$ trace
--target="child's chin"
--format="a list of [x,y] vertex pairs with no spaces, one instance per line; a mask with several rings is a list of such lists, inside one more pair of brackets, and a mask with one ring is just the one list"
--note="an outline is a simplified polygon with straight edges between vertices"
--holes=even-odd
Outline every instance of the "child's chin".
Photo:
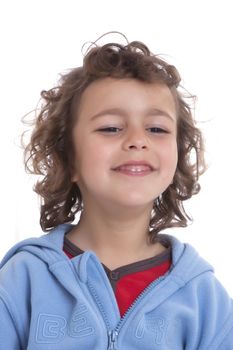
[[153,207],[153,203],[154,201],[150,199],[151,200],[145,200],[145,198],[140,198],[133,196],[132,197],[128,196],[126,199],[118,202],[120,207],[131,209],[137,209],[141,208],[142,210],[151,208]]

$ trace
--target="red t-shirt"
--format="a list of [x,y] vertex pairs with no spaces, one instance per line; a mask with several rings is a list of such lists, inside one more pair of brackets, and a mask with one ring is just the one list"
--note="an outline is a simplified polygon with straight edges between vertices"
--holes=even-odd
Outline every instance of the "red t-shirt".
[[[122,317],[135,300],[148,285],[155,280],[166,273],[169,269],[171,265],[171,247],[167,245],[166,247],[166,251],[154,257],[140,261],[120,267],[114,270],[110,270],[103,264],[105,270],[114,291],[120,312],[121,317]],[[65,237],[64,240],[64,245],[63,250],[70,259],[84,252]]]

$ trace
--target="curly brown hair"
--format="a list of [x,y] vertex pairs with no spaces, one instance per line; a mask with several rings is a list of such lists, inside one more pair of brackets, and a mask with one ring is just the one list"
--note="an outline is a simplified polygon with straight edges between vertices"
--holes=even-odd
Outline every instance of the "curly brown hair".
[[82,209],[82,195],[77,184],[71,181],[72,177],[74,158],[74,149],[71,135],[75,120],[75,116],[83,91],[95,80],[107,77],[111,77],[120,79],[129,78],[137,79],[144,82],[151,83],[159,82],[167,85],[172,93],[176,102],[178,119],[177,132],[178,162],[173,182],[154,203],[149,228],[151,241],[154,241],[159,231],[171,227],[185,227],[191,219],[184,209],[183,202],[200,191],[199,177],[206,169],[204,158],[204,145],[202,133],[196,126],[190,105],[187,101],[187,97],[195,98],[182,89],[180,76],[176,68],[168,63],[158,55],[154,55],[143,42],[134,41],[123,45],[116,43],[110,43],[100,46],[91,47],[84,57],[83,66],[72,69],[62,75],[58,85],[50,90],[41,92],[41,107],[34,120],[34,126],[29,143],[25,146],[24,154],[25,168],[29,173],[41,175],[34,188],[35,192],[41,196],[41,208],[40,225],[45,232],[60,224],[74,221],[76,213]]

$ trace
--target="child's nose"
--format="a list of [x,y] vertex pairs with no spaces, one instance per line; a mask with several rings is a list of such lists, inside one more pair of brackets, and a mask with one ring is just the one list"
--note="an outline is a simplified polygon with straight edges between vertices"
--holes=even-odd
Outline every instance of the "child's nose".
[[125,150],[134,149],[138,150],[143,149],[147,149],[148,147],[148,140],[145,130],[139,130],[134,129],[129,131],[126,134],[125,139],[123,143],[123,147]]

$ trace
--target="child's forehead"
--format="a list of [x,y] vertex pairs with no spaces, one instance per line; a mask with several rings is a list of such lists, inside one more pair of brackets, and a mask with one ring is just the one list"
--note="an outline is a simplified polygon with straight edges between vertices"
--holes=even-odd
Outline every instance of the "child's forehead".
[[112,108],[120,106],[127,109],[148,108],[160,108],[171,109],[172,111],[176,110],[176,105],[174,95],[166,84],[159,82],[148,83],[132,78],[127,78],[121,79],[109,77],[100,79],[93,82],[86,88],[81,97],[79,107],[79,112],[86,112],[86,113],[103,108]]
[[135,78],[122,78],[107,77],[103,78],[100,78],[89,84],[89,85],[85,90],[83,94],[87,94],[92,92],[93,91],[97,92],[98,91],[100,93],[104,91],[109,93],[112,92],[117,92],[118,94],[122,91],[118,88],[130,90],[135,90],[139,89],[144,90],[153,90],[157,92],[157,93],[161,92],[170,91],[170,90],[166,84],[160,81],[149,82],[140,80]]

